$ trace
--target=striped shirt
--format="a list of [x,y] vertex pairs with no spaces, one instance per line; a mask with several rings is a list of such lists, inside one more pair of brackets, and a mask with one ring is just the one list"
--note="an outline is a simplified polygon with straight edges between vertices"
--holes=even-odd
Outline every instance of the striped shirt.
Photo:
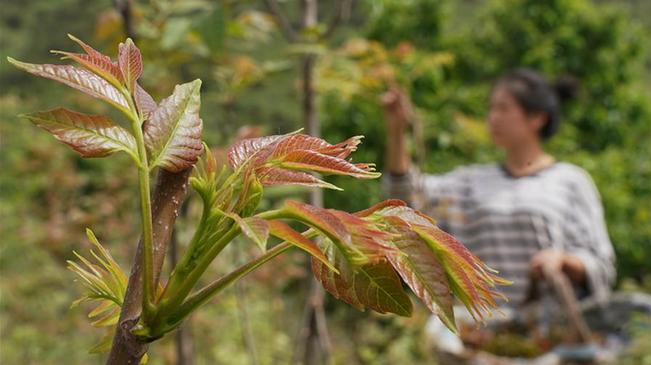
[[598,192],[590,176],[583,169],[568,163],[559,162],[532,175],[518,178],[512,176],[501,166],[496,164],[465,166],[443,175],[422,174],[415,170],[403,176],[385,175],[383,183],[386,193],[391,197],[405,200],[414,208],[421,210],[436,219],[441,228],[452,234],[491,267],[499,271],[501,276],[513,281],[512,285],[499,290],[508,297],[511,304],[521,303],[526,298],[529,287],[529,263],[533,256],[542,249],[553,248],[561,249],[579,258],[586,268],[588,295],[598,300],[605,300],[615,277],[614,252],[605,225],[602,206]]

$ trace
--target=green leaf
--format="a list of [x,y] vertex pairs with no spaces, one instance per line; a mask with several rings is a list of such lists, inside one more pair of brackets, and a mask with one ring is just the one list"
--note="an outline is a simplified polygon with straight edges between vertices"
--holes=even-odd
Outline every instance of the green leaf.
[[75,252],[76,257],[81,261],[81,265],[68,260],[68,269],[77,275],[87,290],[81,298],[72,303],[72,307],[84,302],[92,302],[96,304],[95,308],[87,316],[92,320],[91,325],[95,327],[108,327],[107,332],[100,342],[92,347],[88,352],[93,353],[105,352],[110,349],[114,333],[115,327],[119,320],[120,312],[124,299],[128,278],[124,272],[106,249],[101,245],[92,231],[88,228],[86,234],[97,252],[90,250],[94,263]]
[[27,63],[18,61],[12,58],[8,57],[8,61],[20,69],[35,75],[61,82],[71,87],[81,91],[89,95],[106,101],[126,114],[129,114],[129,105],[127,100],[121,92],[107,81],[101,77],[87,70],[70,65],[36,64]]
[[145,141],[150,160],[150,164],[152,168],[157,166],[171,172],[178,172],[194,165],[203,151],[203,145],[201,140],[202,126],[202,121],[199,116],[200,102],[200,92],[201,80],[195,81],[176,86],[172,95],[162,101],[158,107],[145,122],[143,126]]
[[413,309],[412,303],[402,286],[400,279],[390,264],[386,260],[353,268],[348,264],[346,259],[332,249],[332,244],[326,249],[334,264],[337,269],[338,273],[329,269],[318,260],[312,259],[312,270],[315,276],[322,284],[327,291],[337,298],[360,310],[368,308],[380,313],[393,313],[403,316],[410,316]]
[[63,108],[57,108],[47,111],[38,112],[22,115],[39,127],[51,133],[55,138],[68,145],[84,157],[103,157],[118,151],[128,152],[137,162],[135,139],[128,131],[121,127],[116,125],[106,116],[83,114]]
[[265,253],[270,232],[270,228],[268,222],[261,218],[254,216],[243,218],[236,214],[232,213],[226,215],[233,219],[234,219],[244,234],[259,247]]
[[337,272],[337,269],[330,262],[321,250],[315,243],[286,224],[278,220],[269,221],[270,233],[274,236],[288,242],[297,247],[303,250],[318,260],[325,265],[331,270]]
[[135,90],[135,84],[142,74],[143,68],[142,56],[139,49],[135,45],[129,37],[124,43],[120,43],[118,49],[118,65],[124,80],[129,90]]

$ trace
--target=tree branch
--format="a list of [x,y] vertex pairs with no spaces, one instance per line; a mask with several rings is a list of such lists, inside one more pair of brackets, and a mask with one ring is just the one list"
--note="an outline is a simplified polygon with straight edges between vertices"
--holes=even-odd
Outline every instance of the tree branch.
[[347,22],[350,17],[352,9],[353,0],[337,0],[336,5],[335,14],[323,35],[322,36],[323,39],[329,38],[339,26],[343,22]]
[[280,8],[279,3],[275,0],[264,0],[265,5],[269,11],[277,20],[280,26],[281,30],[288,41],[292,42],[297,39],[297,35],[296,31],[292,26],[289,21],[284,15]]
[[[167,246],[171,238],[174,224],[178,215],[178,209],[187,192],[187,184],[192,168],[176,173],[172,173],[161,169],[158,174],[152,200],[153,240],[153,268],[154,282],[158,282],[165,256]],[[141,238],[135,255],[127,289],[111,350],[106,365],[138,365],[147,350],[147,344],[137,338],[130,332],[137,324],[140,318],[142,305],[142,259],[143,243]]]

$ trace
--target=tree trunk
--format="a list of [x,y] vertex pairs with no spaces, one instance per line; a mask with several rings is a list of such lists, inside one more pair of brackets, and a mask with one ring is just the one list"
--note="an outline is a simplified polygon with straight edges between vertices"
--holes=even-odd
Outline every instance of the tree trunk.
[[[187,184],[192,168],[177,173],[172,173],[161,169],[157,177],[152,199],[153,241],[154,246],[153,259],[154,282],[157,283],[161,272],[168,244],[171,238],[174,224],[178,215],[178,209],[187,192]],[[138,365],[147,350],[147,344],[137,339],[131,332],[138,322],[141,313],[142,299],[142,238],[137,247],[127,288],[111,350],[106,365]]]

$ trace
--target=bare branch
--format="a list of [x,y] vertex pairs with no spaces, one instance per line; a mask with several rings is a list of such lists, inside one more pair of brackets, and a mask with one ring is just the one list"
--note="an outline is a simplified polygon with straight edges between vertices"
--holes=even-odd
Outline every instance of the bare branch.
[[[178,215],[178,209],[186,194],[188,181],[192,168],[177,173],[173,173],[160,169],[157,178],[152,200],[153,240],[154,245],[153,260],[153,272],[156,283],[161,272],[165,256],[167,246],[171,239],[174,224]],[[137,325],[141,313],[142,295],[142,240],[141,238],[135,255],[127,289],[111,350],[107,361],[107,365],[139,365],[140,360],[147,350],[147,344],[136,338],[130,331]]]
[[283,13],[277,1],[275,0],[264,0],[265,5],[269,11],[276,19],[280,26],[281,30],[288,41],[292,42],[297,39],[297,35],[296,31],[292,26],[287,18]]
[[337,0],[336,5],[335,14],[330,23],[328,27],[322,36],[322,38],[329,38],[339,26],[343,22],[347,22],[350,18],[353,4],[353,0]]

